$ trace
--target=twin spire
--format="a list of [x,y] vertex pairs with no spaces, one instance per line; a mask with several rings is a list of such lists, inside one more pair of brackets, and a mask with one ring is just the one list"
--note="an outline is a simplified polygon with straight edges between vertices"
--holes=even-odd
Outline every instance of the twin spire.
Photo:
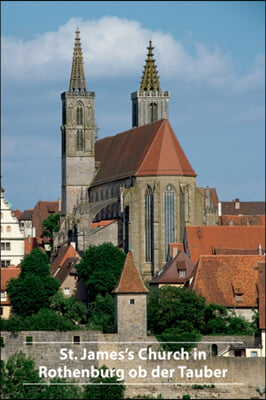
[[[84,69],[83,57],[80,38],[80,32],[77,27],[76,34],[75,43],[73,55],[72,67],[70,83],[69,88],[69,93],[74,94],[79,94],[86,93],[87,89],[86,84]],[[161,92],[159,77],[156,66],[152,51],[155,47],[152,47],[152,40],[149,41],[148,52],[146,62],[144,69],[140,88],[140,92],[145,92],[154,91]]]
[[153,51],[154,47],[152,47],[152,42],[150,39],[149,44],[148,48],[147,46],[148,52],[146,62],[144,69],[141,83],[140,92],[144,92],[155,91],[161,92],[160,84],[159,82],[159,78],[155,61],[153,58],[153,54],[152,49]]
[[79,37],[80,32],[78,28],[77,27],[76,34],[75,43],[73,55],[72,68],[69,89],[69,93],[72,94],[76,94],[80,95],[87,92],[85,76],[84,69],[83,57],[81,45],[80,36]]

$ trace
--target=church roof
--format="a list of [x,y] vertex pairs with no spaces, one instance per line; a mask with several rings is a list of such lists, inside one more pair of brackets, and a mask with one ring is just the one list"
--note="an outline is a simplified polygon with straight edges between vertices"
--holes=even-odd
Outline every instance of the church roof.
[[95,149],[96,162],[100,162],[100,167],[91,186],[96,186],[103,183],[120,179],[132,176],[158,176],[162,175],[181,176],[197,176],[192,168],[167,119],[157,121],[118,134],[112,137],[107,137],[96,142]]
[[153,54],[152,51],[154,48],[151,41],[149,41],[149,46],[147,47],[148,51],[146,62],[144,69],[140,88],[140,92],[152,91],[156,91],[161,92],[158,73],[157,72],[155,61],[153,58]]
[[137,293],[139,294],[148,293],[148,289],[145,286],[143,282],[139,272],[135,264],[132,252],[128,251],[126,259],[122,271],[119,281],[116,287],[113,291],[113,293],[120,294],[124,294]]

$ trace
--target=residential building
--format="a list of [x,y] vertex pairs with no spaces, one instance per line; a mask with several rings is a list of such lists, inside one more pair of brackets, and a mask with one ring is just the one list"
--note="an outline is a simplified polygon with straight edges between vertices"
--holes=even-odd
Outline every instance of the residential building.
[[24,249],[24,234],[20,231],[19,222],[17,218],[14,214],[10,205],[8,201],[4,196],[4,190],[1,186],[1,267],[15,266],[19,265],[25,254]]
[[11,278],[16,278],[19,276],[20,272],[20,268],[18,267],[11,267],[7,268],[1,268],[0,272],[1,280],[0,278],[1,284],[1,317],[7,319],[8,319],[10,315],[11,309],[10,301],[9,301],[6,289],[7,288],[7,284]]

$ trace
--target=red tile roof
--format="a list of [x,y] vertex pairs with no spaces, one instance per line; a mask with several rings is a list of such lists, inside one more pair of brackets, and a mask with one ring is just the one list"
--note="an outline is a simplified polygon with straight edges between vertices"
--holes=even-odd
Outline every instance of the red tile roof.
[[21,219],[20,218],[22,214],[22,211],[19,209],[15,210],[13,210],[12,213],[17,219]]
[[186,226],[185,252],[189,255],[194,264],[201,255],[209,255],[214,254],[216,248],[220,248],[230,250],[235,254],[237,251],[240,253],[248,249],[247,253],[252,250],[257,252],[260,244],[263,252],[265,249],[265,230],[264,226]]
[[7,282],[12,278],[17,278],[20,273],[21,269],[17,267],[9,267],[7,268],[2,268],[0,269],[1,283],[1,290],[5,290],[6,288]]
[[135,128],[111,137],[104,138],[96,142],[95,149],[95,155],[97,162],[100,162],[100,167],[92,185],[93,186],[106,182],[133,176],[181,175],[190,176],[197,176],[192,168],[173,131],[168,120],[159,120],[159,121]]
[[[201,256],[191,274],[187,280],[190,284],[191,288],[206,298],[207,304],[214,303],[230,307],[258,307],[258,293],[257,289],[258,283],[258,261],[265,262],[265,256],[232,255],[234,256]],[[241,301],[237,301],[236,295],[242,295]]]
[[109,225],[115,221],[117,220],[115,219],[111,219],[113,220],[102,220],[98,222],[92,222],[90,225],[91,228],[104,227],[108,225]]
[[258,289],[259,297],[259,328],[262,329],[266,329],[265,318],[266,311],[265,310],[265,259],[263,262],[259,262],[258,264],[259,270]]
[[[7,268],[0,268],[0,275],[1,287],[1,291],[5,291],[7,286],[8,281],[12,278],[16,278],[19,276],[21,269],[22,268],[14,267],[10,267],[10,266]],[[8,297],[6,301],[1,301],[1,305],[9,305],[10,303]]]
[[53,261],[51,265],[51,275],[54,276],[58,269],[62,267],[67,259],[71,259],[75,258],[79,260],[81,258],[79,254],[76,250],[72,245],[68,245],[61,248],[57,256]]
[[32,224],[34,228],[35,226],[36,232],[36,236],[40,237],[42,233],[42,224],[43,220],[47,218],[51,212],[55,214],[59,213],[59,206],[58,201],[39,201],[36,205],[32,213]]
[[128,251],[126,259],[118,283],[116,287],[113,291],[113,293],[120,294],[138,293],[139,294],[144,293],[148,293],[148,289],[145,286],[143,282],[139,272],[136,266],[134,261],[132,251]]
[[27,210],[26,210],[20,215],[19,220],[32,220],[32,217],[33,209],[29,209]]
[[223,226],[234,225],[258,225],[260,226],[265,225],[265,215],[255,215],[257,216],[249,215],[223,215],[219,217],[218,218],[218,224]]
[[43,239],[38,237],[33,237],[35,238],[30,237],[29,238],[25,238],[24,243],[24,245],[25,255],[29,254],[34,248],[38,247],[42,247],[43,245]]
[[182,243],[170,243],[169,245],[169,249],[170,255],[173,259],[174,258],[176,254],[180,251],[184,251],[184,244]]
[[[189,258],[183,251],[179,251],[177,255],[164,266],[154,277],[150,282],[150,284],[183,284],[188,275],[191,273],[194,267],[194,264]],[[179,273],[180,269],[185,271],[185,276],[181,279]]]
[[[262,202],[243,202],[238,200],[240,199],[235,199],[234,201],[228,202],[222,201],[221,204],[221,208],[222,214],[229,215],[265,215],[265,202],[261,201]],[[239,202],[239,208],[235,207]]]

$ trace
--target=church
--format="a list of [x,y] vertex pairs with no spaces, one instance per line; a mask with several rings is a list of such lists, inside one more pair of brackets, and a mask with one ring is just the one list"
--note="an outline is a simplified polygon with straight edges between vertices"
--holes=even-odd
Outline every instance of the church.
[[132,251],[137,266],[142,276],[149,279],[160,269],[169,258],[169,244],[174,243],[183,243],[185,225],[215,225],[217,221],[217,197],[214,189],[197,187],[196,174],[181,146],[169,122],[169,108],[170,92],[161,89],[157,68],[154,57],[152,44],[150,40],[139,90],[131,94],[132,108],[132,126],[129,130],[98,140],[94,106],[95,92],[87,91],[80,34],[77,28],[75,40],[69,90],[61,94],[62,112],[61,140],[62,144],[62,210],[60,231],[55,235],[54,242],[55,248],[74,241],[77,249],[82,252],[91,244],[100,244],[104,242],[111,242],[127,251]]

